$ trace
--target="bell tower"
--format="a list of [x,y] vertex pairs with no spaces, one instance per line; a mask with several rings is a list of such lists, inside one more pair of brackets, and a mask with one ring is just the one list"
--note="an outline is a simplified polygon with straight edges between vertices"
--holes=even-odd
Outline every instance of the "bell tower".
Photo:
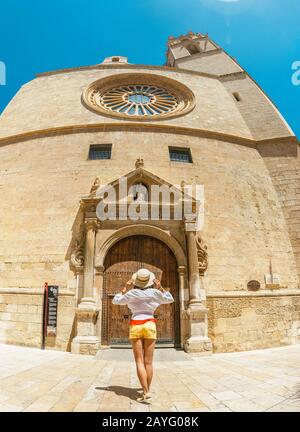
[[167,44],[168,48],[166,65],[172,67],[185,69],[217,75],[225,75],[243,71],[236,61],[214,42],[209,38],[207,34],[195,33],[190,31],[186,35],[182,35],[177,37],[170,36]]
[[166,65],[173,68],[192,71],[211,75],[224,85],[232,98],[245,122],[255,139],[261,139],[290,136],[295,134],[294,133],[281,115],[276,107],[270,99],[248,73],[240,66],[236,60],[232,57],[222,48],[210,39],[207,34],[195,33],[190,31],[186,35],[182,35],[177,37],[170,36],[167,43],[167,58]]

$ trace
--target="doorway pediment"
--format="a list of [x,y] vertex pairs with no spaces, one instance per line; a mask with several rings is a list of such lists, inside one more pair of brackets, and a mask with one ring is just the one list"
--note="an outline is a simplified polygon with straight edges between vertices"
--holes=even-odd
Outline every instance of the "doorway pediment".
[[100,179],[96,178],[88,194],[82,197],[81,201],[81,205],[84,210],[90,212],[95,212],[98,204],[102,201],[108,204],[114,205],[118,208],[121,204],[126,205],[156,206],[161,212],[162,208],[175,210],[178,209],[189,208],[189,215],[193,221],[192,215],[196,216],[196,211],[201,204],[197,196],[195,184],[189,185],[182,181],[180,185],[175,185],[149,171],[144,168],[144,164],[142,159],[137,159],[135,165],[135,169],[112,181],[106,184],[102,184]]

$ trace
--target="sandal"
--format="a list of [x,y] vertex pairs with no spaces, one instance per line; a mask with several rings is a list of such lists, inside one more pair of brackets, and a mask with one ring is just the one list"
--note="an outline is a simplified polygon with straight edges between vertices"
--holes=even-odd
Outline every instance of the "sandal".
[[151,396],[147,393],[143,393],[143,395],[142,396],[137,398],[137,400],[136,398],[137,402],[146,403],[150,403],[151,399]]

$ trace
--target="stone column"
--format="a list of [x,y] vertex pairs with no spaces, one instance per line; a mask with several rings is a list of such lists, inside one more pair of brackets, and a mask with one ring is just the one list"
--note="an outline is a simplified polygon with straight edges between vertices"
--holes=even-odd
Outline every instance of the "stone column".
[[188,333],[188,319],[186,307],[186,267],[184,266],[179,266],[177,270],[178,274],[179,282],[179,292],[180,314],[180,342],[181,348],[184,348],[184,343],[187,337]]
[[83,297],[80,304],[86,308],[90,306],[93,309],[96,302],[94,296],[94,261],[95,239],[95,235],[97,228],[97,222],[93,219],[85,222],[86,235],[85,248],[84,270],[83,277]]
[[84,267],[83,274],[83,296],[79,304],[76,312],[77,326],[77,336],[73,339],[71,349],[73,353],[95,355],[99,348],[99,338],[96,331],[96,323],[98,311],[95,298],[94,297],[94,270],[95,234],[98,227],[98,223],[97,219],[88,219],[85,223],[85,228],[86,232],[85,241]]
[[187,312],[189,324],[189,336],[184,344],[184,348],[187,352],[207,354],[212,352],[212,345],[208,335],[207,314],[208,310],[205,306],[205,293],[199,273],[199,268],[197,248],[196,237],[196,227],[194,222],[185,222],[185,228],[187,240],[188,258],[189,291],[189,302]]
[[190,302],[197,303],[201,303],[201,286],[198,265],[198,260],[196,243],[195,238],[195,231],[186,231],[187,241],[188,257],[189,279],[189,286]]
[[184,311],[185,307],[185,279],[186,267],[184,266],[179,266],[177,270],[178,271],[179,283],[179,294],[180,310],[181,312]]

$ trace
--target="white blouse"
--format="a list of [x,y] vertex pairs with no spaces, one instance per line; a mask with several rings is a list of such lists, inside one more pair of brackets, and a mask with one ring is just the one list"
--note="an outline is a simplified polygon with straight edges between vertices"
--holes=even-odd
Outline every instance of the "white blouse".
[[112,303],[118,305],[127,305],[132,312],[132,319],[142,320],[144,319],[153,318],[154,312],[158,306],[162,304],[166,304],[174,302],[174,299],[172,295],[168,290],[163,292],[155,288],[139,289],[134,288],[125,293],[124,295],[120,293],[116,294],[112,300]]

